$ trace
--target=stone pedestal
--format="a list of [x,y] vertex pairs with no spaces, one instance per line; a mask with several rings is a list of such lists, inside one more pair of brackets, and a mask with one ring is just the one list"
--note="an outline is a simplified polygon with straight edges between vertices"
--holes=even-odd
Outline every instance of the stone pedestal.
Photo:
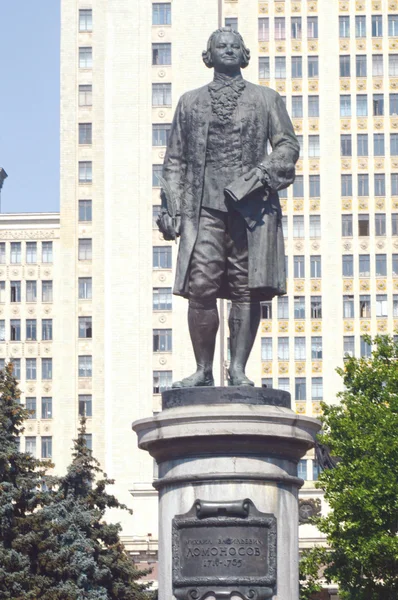
[[159,600],[179,599],[196,600],[203,598],[244,598],[258,600],[272,597],[276,600],[298,600],[298,491],[304,481],[297,477],[297,462],[313,446],[314,437],[320,426],[318,420],[295,414],[290,408],[290,394],[271,388],[197,388],[169,390],[163,393],[163,411],[155,417],[134,422],[133,427],[137,434],[139,447],[149,452],[158,463],[159,478],[153,483],[159,493]]

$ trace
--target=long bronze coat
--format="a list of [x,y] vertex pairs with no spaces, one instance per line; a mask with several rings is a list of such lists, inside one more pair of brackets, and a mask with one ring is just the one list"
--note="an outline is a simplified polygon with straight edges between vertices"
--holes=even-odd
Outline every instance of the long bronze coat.
[[[294,167],[299,155],[299,145],[283,101],[278,93],[270,89],[246,81],[246,87],[239,98],[237,114],[240,121],[242,150],[242,172],[246,173],[261,163],[266,167],[272,192],[266,202],[264,191],[250,196],[246,209],[257,222],[256,226],[248,231],[249,267],[249,288],[257,291],[264,300],[286,293],[285,254],[281,218],[281,209],[277,191],[285,188],[294,181]],[[163,170],[163,176],[171,190],[181,216],[181,235],[173,294],[188,297],[188,278],[190,260],[197,236],[203,188],[207,137],[212,108],[208,87],[204,86],[183,95],[180,99],[173,120]],[[228,297],[227,286],[223,286],[220,297]],[[267,141],[269,141],[273,151],[267,155]],[[165,197],[161,199],[165,206]]]

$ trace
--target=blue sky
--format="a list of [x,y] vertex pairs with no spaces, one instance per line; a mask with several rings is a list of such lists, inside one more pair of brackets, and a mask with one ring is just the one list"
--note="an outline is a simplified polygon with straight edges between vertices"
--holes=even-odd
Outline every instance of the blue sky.
[[8,174],[2,190],[2,212],[59,211],[59,48],[60,26],[60,0],[0,0],[0,165]]

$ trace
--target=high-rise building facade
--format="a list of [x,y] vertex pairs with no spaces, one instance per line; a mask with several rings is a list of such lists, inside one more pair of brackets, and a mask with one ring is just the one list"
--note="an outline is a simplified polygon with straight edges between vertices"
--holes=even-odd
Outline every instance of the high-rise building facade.
[[[195,368],[186,326],[186,301],[171,296],[176,245],[163,240],[154,223],[159,210],[159,179],[174,109],[181,94],[208,82],[212,75],[200,58],[209,34],[220,25],[229,25],[240,31],[251,50],[251,61],[243,76],[250,81],[275,88],[284,98],[302,148],[294,184],[282,194],[289,294],[263,305],[263,319],[247,372],[257,383],[290,391],[297,414],[320,415],[320,401],[334,402],[342,384],[335,370],[346,354],[367,355],[370,351],[364,335],[391,332],[398,326],[398,6],[396,0],[342,0],[328,3],[315,0],[203,0],[199,3],[135,0],[62,0],[61,95],[61,215],[59,272],[59,334],[61,369],[58,387],[63,413],[55,451],[57,466],[62,470],[69,459],[67,452],[81,413],[87,415],[93,450],[110,476],[116,478],[116,494],[135,511],[133,518],[122,516],[125,536],[133,552],[157,548],[157,499],[151,485],[154,469],[149,456],[137,450],[130,422],[160,410],[160,392]],[[217,348],[216,373],[224,384],[228,358],[227,303],[223,303],[223,337]],[[304,479],[303,497],[317,498],[313,483],[319,471],[312,453],[299,466]],[[308,524],[302,533],[302,545],[310,545],[318,535]]]

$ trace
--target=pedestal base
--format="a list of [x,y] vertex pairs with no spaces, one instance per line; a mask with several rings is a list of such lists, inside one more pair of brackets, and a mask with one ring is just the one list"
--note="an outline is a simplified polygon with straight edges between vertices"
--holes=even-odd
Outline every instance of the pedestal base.
[[[303,481],[297,477],[297,462],[314,444],[314,437],[320,426],[315,419],[296,415],[289,407],[290,395],[285,392],[258,388],[193,388],[186,390],[171,390],[163,394],[163,405],[171,406],[155,417],[134,422],[133,428],[137,432],[139,447],[148,451],[158,462],[159,478],[153,483],[159,492],[159,599],[199,600],[203,598],[245,598],[259,600],[272,597],[279,600],[298,600],[298,490]],[[191,518],[193,529],[184,532],[177,548],[175,533],[176,523]],[[263,529],[262,518],[275,524],[275,532]],[[194,513],[202,505],[213,515],[204,517]],[[257,525],[250,525],[254,513],[258,521]],[[272,556],[273,546],[275,550],[275,565]]]

